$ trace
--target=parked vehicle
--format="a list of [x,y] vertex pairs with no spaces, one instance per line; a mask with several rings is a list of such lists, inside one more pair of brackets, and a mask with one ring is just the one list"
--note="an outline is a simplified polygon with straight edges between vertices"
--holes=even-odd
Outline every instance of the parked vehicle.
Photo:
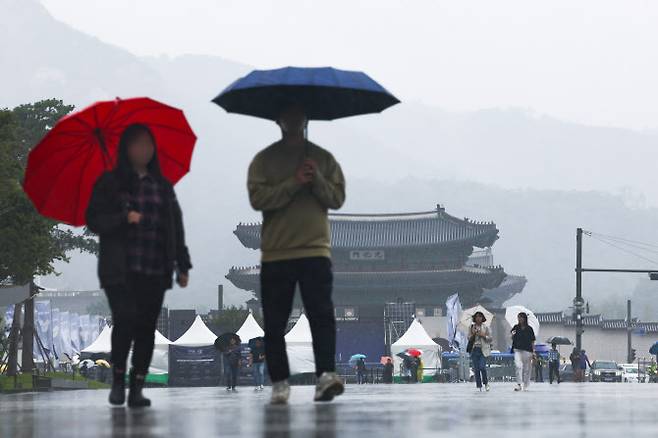
[[632,383],[647,383],[649,377],[644,371],[640,369],[638,364],[619,364],[622,369],[622,381]]
[[596,360],[591,364],[590,381],[593,382],[622,382],[623,372],[615,361]]

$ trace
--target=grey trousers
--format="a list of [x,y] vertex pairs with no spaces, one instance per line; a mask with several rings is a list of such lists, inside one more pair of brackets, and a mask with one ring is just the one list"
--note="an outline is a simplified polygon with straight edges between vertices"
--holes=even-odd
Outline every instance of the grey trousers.
[[514,355],[514,359],[516,370],[516,379],[517,383],[525,388],[529,387],[530,383],[530,379],[532,366],[532,358],[533,354],[531,352],[520,350],[515,350]]

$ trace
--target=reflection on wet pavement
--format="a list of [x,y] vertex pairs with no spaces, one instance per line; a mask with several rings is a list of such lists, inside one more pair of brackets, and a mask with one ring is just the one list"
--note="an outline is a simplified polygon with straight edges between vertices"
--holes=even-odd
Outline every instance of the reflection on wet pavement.
[[383,385],[348,386],[346,394],[330,404],[312,403],[313,387],[294,387],[290,406],[271,406],[267,404],[269,392],[255,393],[246,388],[237,394],[227,393],[221,388],[172,388],[147,390],[154,403],[154,408],[138,410],[109,407],[106,402],[107,391],[76,391],[30,394],[0,395],[0,437],[118,436],[255,437],[277,438],[300,437],[328,438],[345,437],[434,437],[442,432],[456,437],[486,433],[492,436],[518,437],[618,437],[655,436],[658,429],[658,384],[567,384],[558,385],[538,384],[525,393],[513,393],[511,384],[494,385],[491,393],[478,393],[472,385],[461,384]]

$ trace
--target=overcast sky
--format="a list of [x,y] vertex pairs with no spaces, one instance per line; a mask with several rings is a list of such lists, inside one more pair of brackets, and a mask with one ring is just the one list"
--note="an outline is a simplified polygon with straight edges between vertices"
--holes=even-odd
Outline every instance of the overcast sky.
[[496,107],[522,107],[568,120],[597,125],[658,129],[658,2],[649,0],[454,1],[432,0],[334,0],[328,1],[276,0],[42,0],[55,17],[82,31],[141,55],[211,54],[263,68],[287,65],[326,65],[366,71],[403,99],[418,100],[450,110],[467,110]]

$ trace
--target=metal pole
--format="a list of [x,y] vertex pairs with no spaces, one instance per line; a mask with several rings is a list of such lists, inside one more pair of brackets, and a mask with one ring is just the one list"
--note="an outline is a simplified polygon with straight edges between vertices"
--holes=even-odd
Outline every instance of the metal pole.
[[[632,338],[631,315],[631,300],[627,300],[627,363],[632,363],[633,361],[631,356],[632,344]],[[639,379],[639,372],[638,377]]]
[[576,253],[576,296],[574,300],[574,311],[576,319],[576,348],[578,351],[582,350],[582,318],[583,304],[584,302],[582,296],[582,242],[583,228],[577,228],[577,233],[576,238],[577,242]]

